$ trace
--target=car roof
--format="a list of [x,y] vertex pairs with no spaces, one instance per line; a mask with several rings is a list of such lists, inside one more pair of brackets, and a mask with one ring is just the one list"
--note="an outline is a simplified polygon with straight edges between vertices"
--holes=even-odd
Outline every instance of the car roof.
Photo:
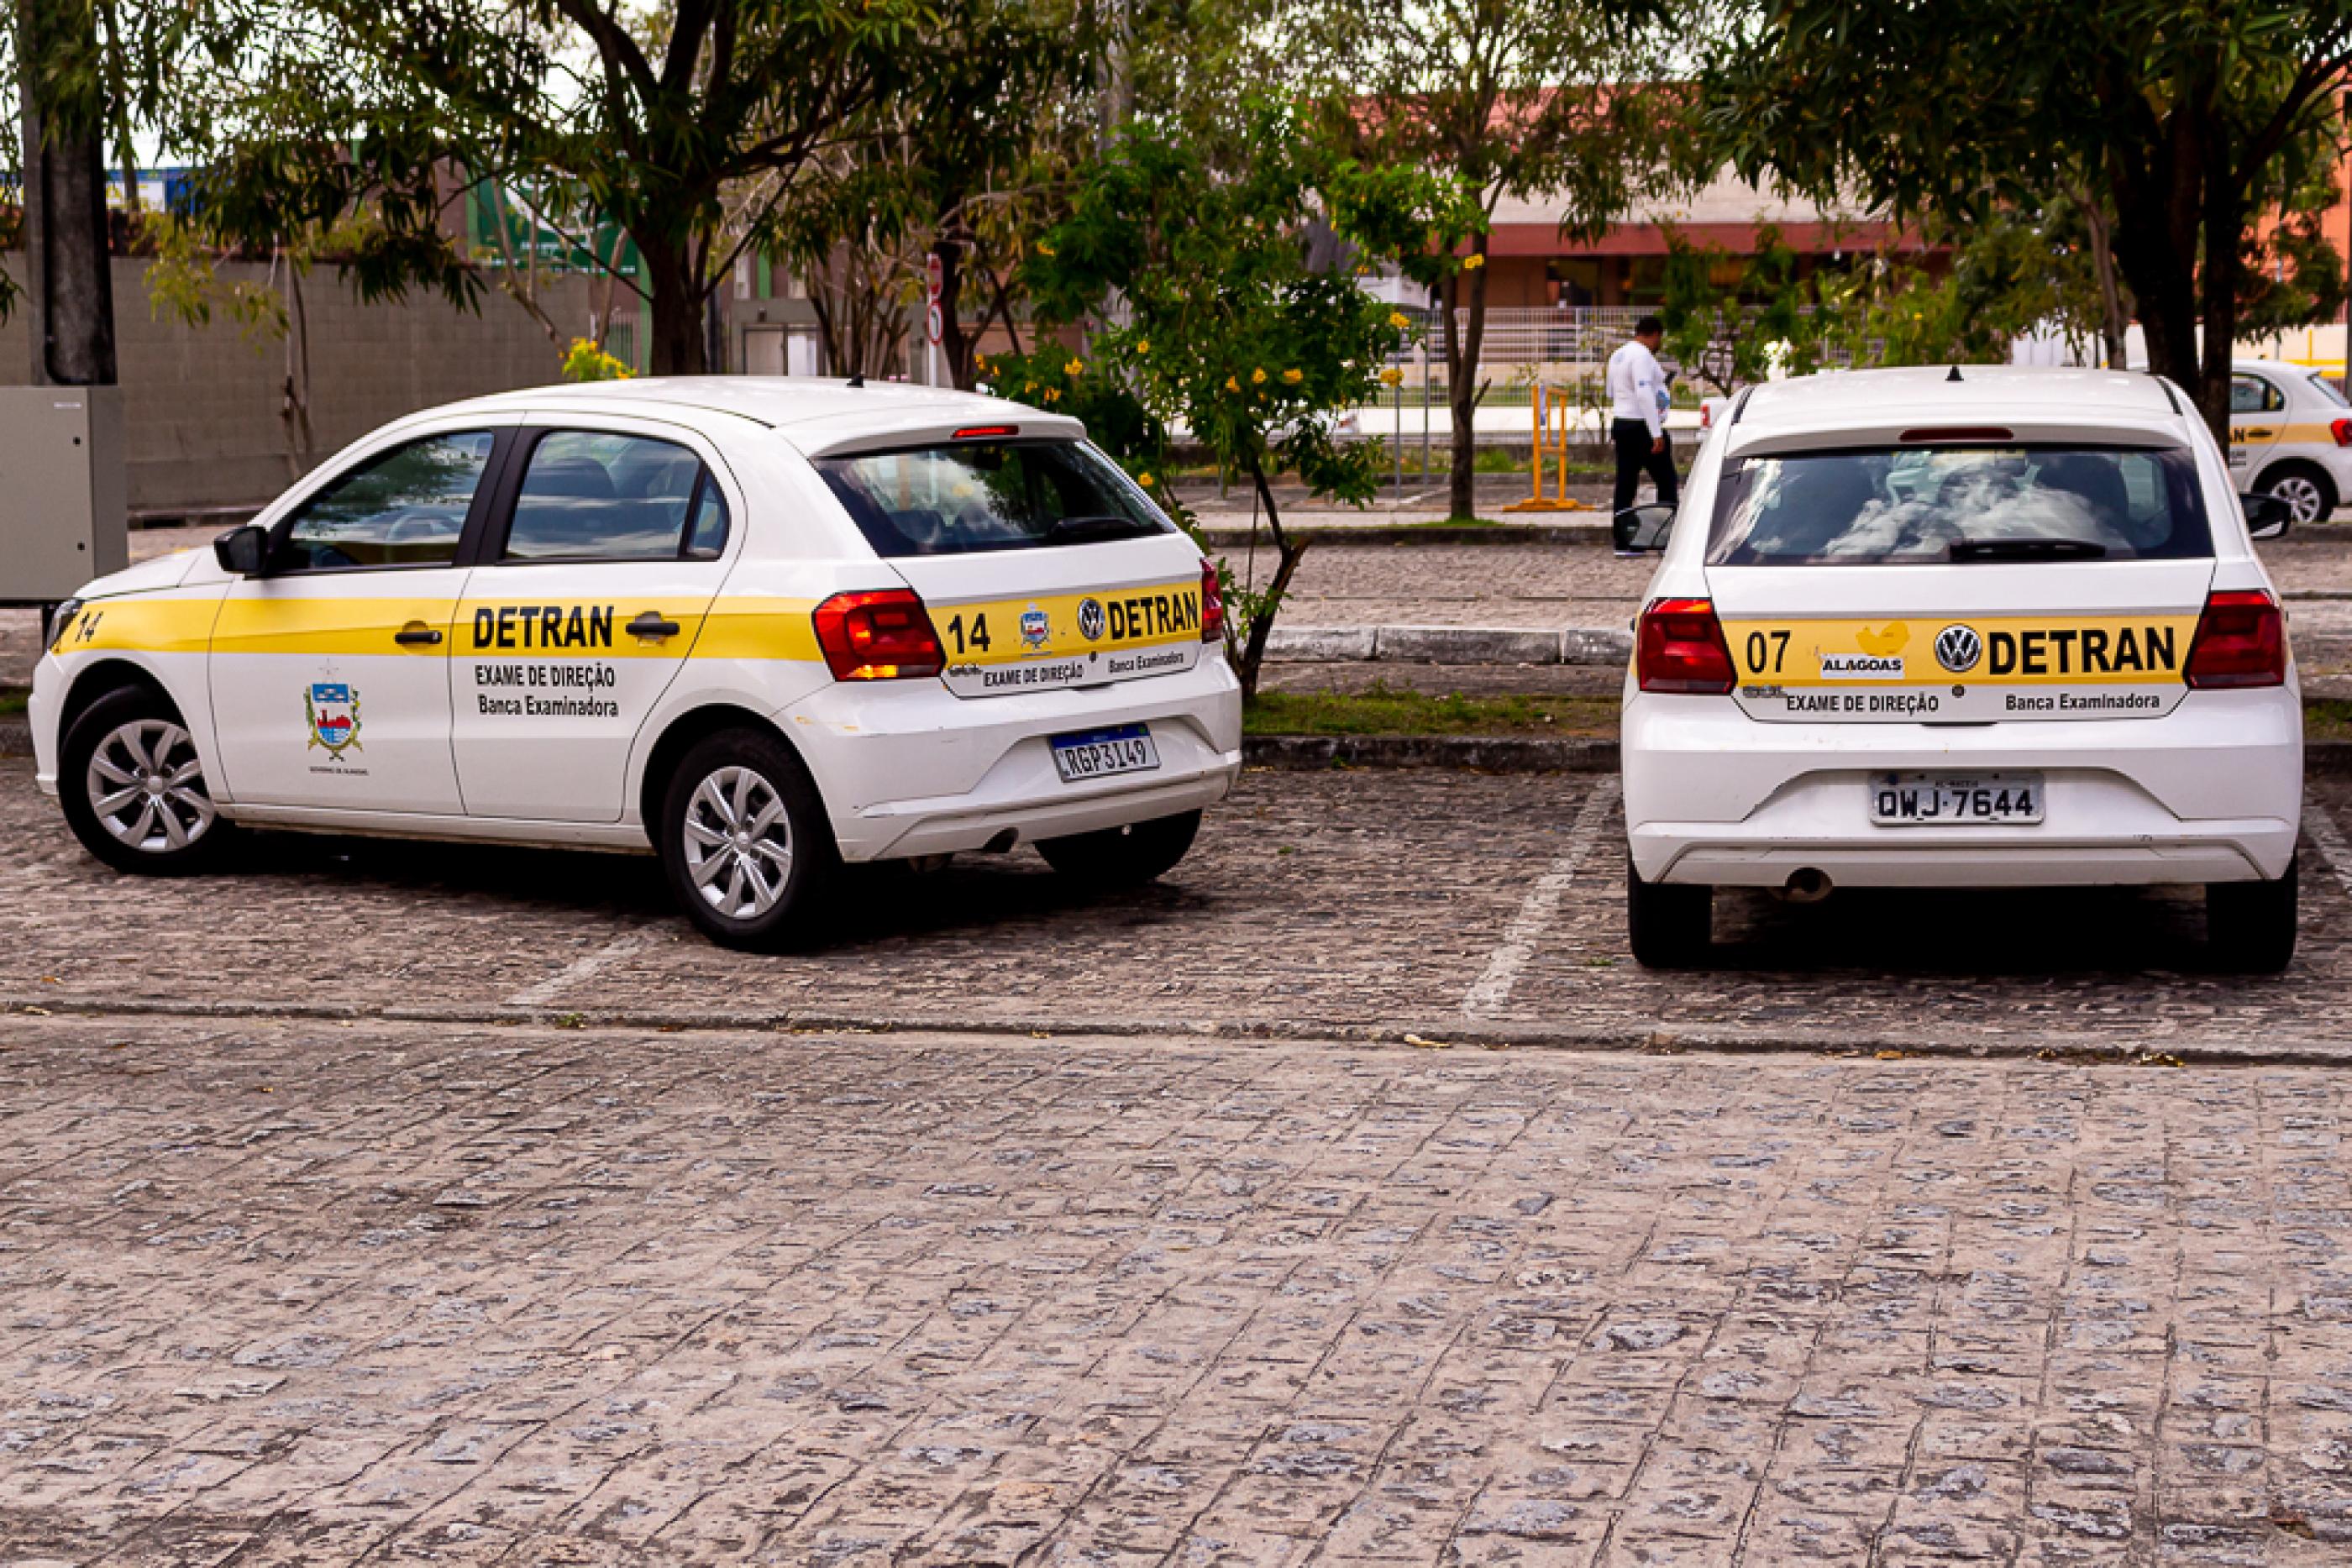
[[902,383],[794,377],[730,375],[633,379],[587,383],[561,383],[499,393],[432,409],[435,417],[454,413],[529,411],[544,414],[573,410],[673,419],[688,411],[750,422],[773,429],[808,455],[882,447],[947,435],[975,425],[1011,426],[1024,434],[1076,440],[1084,435],[1084,425],[1075,419],[983,394]]
[[1734,445],[1742,450],[1767,445],[1820,445],[1824,439],[1880,441],[1918,427],[2000,427],[2051,438],[2072,432],[2160,434],[2178,439],[2195,410],[2166,382],[2143,372],[2000,365],[1948,365],[1824,372],[1754,386],[1729,421]]

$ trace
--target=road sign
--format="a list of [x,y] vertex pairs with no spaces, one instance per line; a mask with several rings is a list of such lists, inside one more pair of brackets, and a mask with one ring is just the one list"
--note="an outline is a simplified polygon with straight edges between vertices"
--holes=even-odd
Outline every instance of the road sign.
[[943,340],[943,317],[940,304],[943,283],[943,267],[940,256],[936,252],[927,256],[927,307],[926,326],[928,340],[932,345],[939,345]]

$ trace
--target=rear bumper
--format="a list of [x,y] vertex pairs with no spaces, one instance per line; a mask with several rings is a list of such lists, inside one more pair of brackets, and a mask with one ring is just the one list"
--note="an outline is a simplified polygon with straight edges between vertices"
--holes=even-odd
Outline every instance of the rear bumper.
[[[2301,702],[2292,687],[2264,692],[2191,693],[2173,713],[2160,719],[2061,721],[1945,727],[1906,724],[1778,725],[1750,721],[1726,699],[1639,696],[1627,703],[1623,750],[1629,850],[1644,880],[1720,885],[1779,886],[1804,869],[1846,885],[1988,887],[2214,883],[2278,877],[2294,852],[2302,809]],[[2044,821],[2032,826],[1885,827],[1870,821],[1866,781],[1885,770],[2034,770],[2044,777]]]
[[[781,727],[797,744],[824,799],[841,854],[852,862],[978,849],[1012,829],[1018,842],[1064,836],[1199,810],[1226,795],[1242,765],[1239,687],[1223,658],[1212,655],[1192,671],[1087,691],[1059,691],[961,699],[934,683],[910,683],[893,688],[833,685],[776,716]],[[1126,723],[1149,725],[1160,763],[1151,771],[1065,785],[1052,762],[1050,737]]]

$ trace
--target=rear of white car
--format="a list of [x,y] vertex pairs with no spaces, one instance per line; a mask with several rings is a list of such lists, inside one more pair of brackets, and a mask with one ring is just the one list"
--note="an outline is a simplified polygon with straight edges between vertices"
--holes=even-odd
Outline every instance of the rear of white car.
[[2252,550],[2224,459],[2185,398],[2155,379],[2099,372],[1968,368],[1814,377],[1757,389],[1727,415],[1703,455],[1644,607],[1626,693],[1623,747],[1634,946],[1645,962],[1691,962],[1704,951],[1712,887],[1753,886],[1812,899],[1835,888],[2193,883],[2210,888],[2217,945],[2251,967],[2282,966],[2292,952],[2302,743],[2300,702],[2278,601]]

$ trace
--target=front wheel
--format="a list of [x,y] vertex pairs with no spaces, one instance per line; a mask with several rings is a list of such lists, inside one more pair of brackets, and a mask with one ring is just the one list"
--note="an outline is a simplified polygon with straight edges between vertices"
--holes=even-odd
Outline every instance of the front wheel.
[[93,856],[119,872],[172,876],[202,870],[215,862],[233,829],[216,811],[192,736],[167,698],[154,690],[130,687],[101,697],[74,720],[59,748],[59,799],[71,831]]
[[1107,830],[1038,841],[1036,847],[1054,871],[1093,888],[1108,889],[1141,885],[1171,871],[1188,853],[1202,821],[1202,812],[1197,810]]
[[1703,884],[1671,884],[1643,881],[1629,859],[1627,870],[1627,921],[1631,949],[1637,961],[1646,967],[1663,969],[1693,967],[1704,962],[1711,948],[1713,888]]
[[2217,967],[2236,973],[2278,973],[2291,962],[2296,946],[2299,906],[2299,862],[2292,858],[2284,874],[2276,880],[2209,884],[2206,890],[2209,953]]
[[751,729],[721,731],[696,744],[680,761],[664,795],[659,840],[661,858],[677,902],[696,926],[723,946],[769,952],[805,942],[816,930],[840,863],[820,799],[796,756],[777,738]]

